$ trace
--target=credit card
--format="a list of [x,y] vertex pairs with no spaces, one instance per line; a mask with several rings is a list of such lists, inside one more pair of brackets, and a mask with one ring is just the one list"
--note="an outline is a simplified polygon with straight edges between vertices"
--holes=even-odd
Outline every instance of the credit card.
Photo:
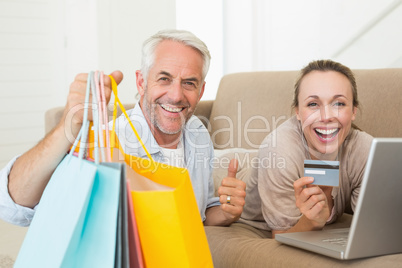
[[314,177],[314,181],[312,184],[339,187],[339,161],[332,161],[310,160],[304,160],[304,177]]

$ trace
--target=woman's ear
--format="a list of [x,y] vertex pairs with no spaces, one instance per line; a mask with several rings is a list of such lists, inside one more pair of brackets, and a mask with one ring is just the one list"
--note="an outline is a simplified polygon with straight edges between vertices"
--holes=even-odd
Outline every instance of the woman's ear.
[[300,121],[301,119],[300,118],[299,111],[298,107],[295,107],[294,109],[298,120]]
[[357,110],[358,108],[354,106],[353,108],[352,121],[354,121],[356,117]]

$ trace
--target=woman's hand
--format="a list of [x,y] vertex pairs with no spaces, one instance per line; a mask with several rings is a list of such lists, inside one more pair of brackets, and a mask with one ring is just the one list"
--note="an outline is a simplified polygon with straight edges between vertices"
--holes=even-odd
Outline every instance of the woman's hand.
[[319,229],[323,228],[327,221],[330,215],[330,209],[331,209],[328,201],[327,196],[324,192],[319,186],[310,184],[315,180],[311,177],[302,177],[294,182],[294,188],[296,200],[296,205],[304,216],[310,223],[313,230]]

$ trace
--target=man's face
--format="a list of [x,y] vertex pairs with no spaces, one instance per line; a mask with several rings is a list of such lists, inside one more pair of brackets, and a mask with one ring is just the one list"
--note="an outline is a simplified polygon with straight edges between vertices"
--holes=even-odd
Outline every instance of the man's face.
[[[147,121],[154,133],[155,138],[158,142],[163,141],[170,140],[175,137],[179,137],[182,129],[185,124],[192,115],[203,93],[205,84],[202,78],[203,59],[201,55],[198,51],[179,42],[166,40],[158,45],[155,51],[154,65],[150,68],[145,88],[142,73],[137,70],[137,87],[141,96],[140,104]],[[171,137],[166,139],[169,135]]]

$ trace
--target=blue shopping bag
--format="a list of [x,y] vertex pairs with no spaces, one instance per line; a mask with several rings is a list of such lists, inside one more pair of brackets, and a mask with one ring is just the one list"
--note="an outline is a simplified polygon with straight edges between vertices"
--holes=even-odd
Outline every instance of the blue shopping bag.
[[[90,198],[82,229],[77,231],[81,233],[78,246],[71,244],[64,258],[62,267],[114,267],[116,250],[116,234],[118,227],[118,212],[120,196],[121,172],[121,164],[115,163],[109,163],[111,166],[98,165]],[[118,260],[122,259],[119,256]]]
[[89,161],[68,155],[63,160],[58,166],[51,178],[44,192],[15,263],[15,267],[113,267],[115,260],[116,234],[121,175],[121,167],[114,168],[95,164]]

